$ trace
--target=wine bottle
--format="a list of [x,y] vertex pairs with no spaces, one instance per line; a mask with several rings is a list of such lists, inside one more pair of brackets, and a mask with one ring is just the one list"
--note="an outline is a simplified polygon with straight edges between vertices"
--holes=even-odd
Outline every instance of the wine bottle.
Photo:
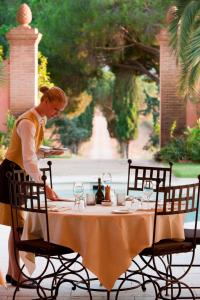
[[101,178],[98,178],[98,187],[97,191],[95,195],[95,198],[96,204],[101,204],[104,199],[104,195],[102,191],[101,180]]

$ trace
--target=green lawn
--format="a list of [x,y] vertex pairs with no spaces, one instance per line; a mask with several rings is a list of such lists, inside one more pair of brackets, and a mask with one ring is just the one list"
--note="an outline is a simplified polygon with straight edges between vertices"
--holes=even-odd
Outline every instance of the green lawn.
[[173,169],[173,175],[177,177],[186,178],[196,178],[200,173],[200,164],[198,163],[191,163],[187,162],[189,163],[174,163],[173,166],[172,171]]

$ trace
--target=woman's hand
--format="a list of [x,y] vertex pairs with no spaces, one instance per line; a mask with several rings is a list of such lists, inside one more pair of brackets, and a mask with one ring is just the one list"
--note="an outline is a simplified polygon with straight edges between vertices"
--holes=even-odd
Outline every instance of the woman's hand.
[[48,199],[52,201],[56,201],[58,199],[58,195],[52,190],[54,189],[51,189],[47,184],[46,187],[46,195]]

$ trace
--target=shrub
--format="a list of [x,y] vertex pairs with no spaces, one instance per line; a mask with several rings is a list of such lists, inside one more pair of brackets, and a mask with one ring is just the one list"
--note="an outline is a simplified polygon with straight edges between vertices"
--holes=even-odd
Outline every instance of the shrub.
[[192,128],[188,127],[182,136],[178,138],[175,138],[172,133],[171,135],[172,137],[169,143],[165,146],[158,152],[156,153],[155,158],[157,160],[170,161],[168,160],[175,162],[182,160],[189,160],[197,162],[200,162],[200,120],[198,120],[196,125]]
[[184,139],[180,138],[172,138],[170,142],[158,152],[156,153],[155,158],[156,160],[167,161],[178,162],[176,161],[182,160],[186,158],[185,143]]
[[199,121],[198,119],[197,124],[195,127],[191,128],[188,127],[185,133],[184,133],[186,140],[186,150],[188,159],[191,159],[189,160],[200,162],[200,119]]

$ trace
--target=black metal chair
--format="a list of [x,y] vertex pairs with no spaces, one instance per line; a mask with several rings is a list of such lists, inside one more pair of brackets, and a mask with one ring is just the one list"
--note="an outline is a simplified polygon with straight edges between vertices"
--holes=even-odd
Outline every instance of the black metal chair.
[[[145,280],[142,285],[142,287],[148,283],[152,283],[156,294],[156,299],[196,299],[193,290],[189,285],[182,281],[191,268],[193,264],[195,254],[197,225],[200,194],[200,176],[198,176],[199,183],[193,184],[166,187],[159,187],[159,181],[157,184],[157,188],[155,210],[152,246],[144,249],[140,254],[140,257],[144,263],[145,267],[130,273],[124,280],[124,282],[133,276],[139,275],[146,279]],[[158,217],[165,217],[174,215],[178,215],[182,214],[195,214],[195,219],[192,235],[190,240],[176,241],[172,239],[162,240],[156,243],[156,232],[158,225]],[[190,261],[187,265],[187,267],[182,273],[178,275],[173,272],[176,267],[173,263],[174,254],[180,254],[182,253],[191,253]],[[183,296],[182,293],[186,288],[190,294],[188,298]],[[158,202],[161,193],[162,195],[162,204],[158,203]]]
[[47,161],[47,163],[48,167],[43,167],[39,169],[41,170],[43,175],[44,175],[48,178],[49,176],[50,186],[52,188],[53,188],[52,173],[52,163],[51,161]]
[[[161,186],[165,187],[166,186],[170,186],[171,184],[172,170],[173,163],[169,162],[169,167],[159,167],[140,165],[135,165],[133,164],[131,159],[128,159],[128,169],[127,190],[127,194],[128,196],[130,192],[139,192],[143,191],[143,188],[145,180],[151,180],[154,184],[154,191],[156,186],[158,179],[159,181]],[[137,268],[141,270],[141,268],[143,269],[140,262],[137,262],[134,258],[133,262],[136,267]],[[136,199],[141,200],[141,196],[136,194]],[[132,270],[128,270],[125,275],[125,276],[130,272],[131,274]],[[145,290],[145,288],[143,285],[143,289]]]
[[[58,294],[60,285],[65,282],[71,283],[73,290],[77,287],[76,282],[80,281],[85,284],[89,294],[89,298],[92,299],[91,293],[89,289],[89,285],[78,270],[74,271],[72,266],[77,262],[79,255],[70,248],[55,244],[50,241],[48,214],[46,191],[46,175],[42,176],[43,183],[36,183],[32,181],[25,181],[24,179],[27,175],[22,176],[23,172],[20,170],[8,174],[9,180],[12,223],[16,261],[18,264],[17,253],[17,251],[23,251],[45,258],[46,261],[39,275],[31,276],[27,275],[27,272],[24,272],[24,265],[20,266],[19,263],[20,274],[26,279],[21,282],[19,277],[18,280],[18,284],[14,292],[13,299],[14,300],[17,292],[22,284],[29,282],[34,283],[33,288],[37,290],[38,299],[56,299]],[[20,239],[21,233],[21,224],[19,224],[18,215],[20,211],[24,211],[27,213],[32,213],[41,214],[45,223],[46,238],[31,239],[23,240]],[[60,262],[59,267],[53,268],[53,272],[49,272],[49,268],[52,264],[52,258],[56,259]],[[50,288],[44,286],[43,284],[46,279],[51,279],[51,284]],[[81,265],[81,270],[85,270],[87,276],[87,270]],[[68,259],[67,256],[73,254],[74,257]],[[78,278],[75,281],[74,277]]]
[[[184,232],[185,234],[185,241],[190,242],[194,241],[193,240],[194,233],[194,229],[192,228],[185,228]],[[197,228],[196,231],[196,245],[200,245],[200,229]],[[188,264],[186,263],[181,263],[177,264],[173,263],[173,267],[188,267]],[[199,257],[197,255],[197,262],[192,264],[192,267],[195,267],[200,268],[200,262],[198,262],[199,261]],[[200,284],[198,285],[189,286],[194,290],[200,290]],[[199,297],[195,297],[195,299],[200,299],[200,295]]]
[[164,187],[165,186],[170,186],[171,184],[172,168],[173,164],[169,161],[169,167],[164,167],[144,166],[140,165],[140,166],[132,164],[132,160],[128,158],[128,170],[127,191],[127,195],[128,195],[130,191],[142,191],[143,189],[144,181],[148,179],[156,183],[157,179],[160,179],[161,183],[159,184]]

